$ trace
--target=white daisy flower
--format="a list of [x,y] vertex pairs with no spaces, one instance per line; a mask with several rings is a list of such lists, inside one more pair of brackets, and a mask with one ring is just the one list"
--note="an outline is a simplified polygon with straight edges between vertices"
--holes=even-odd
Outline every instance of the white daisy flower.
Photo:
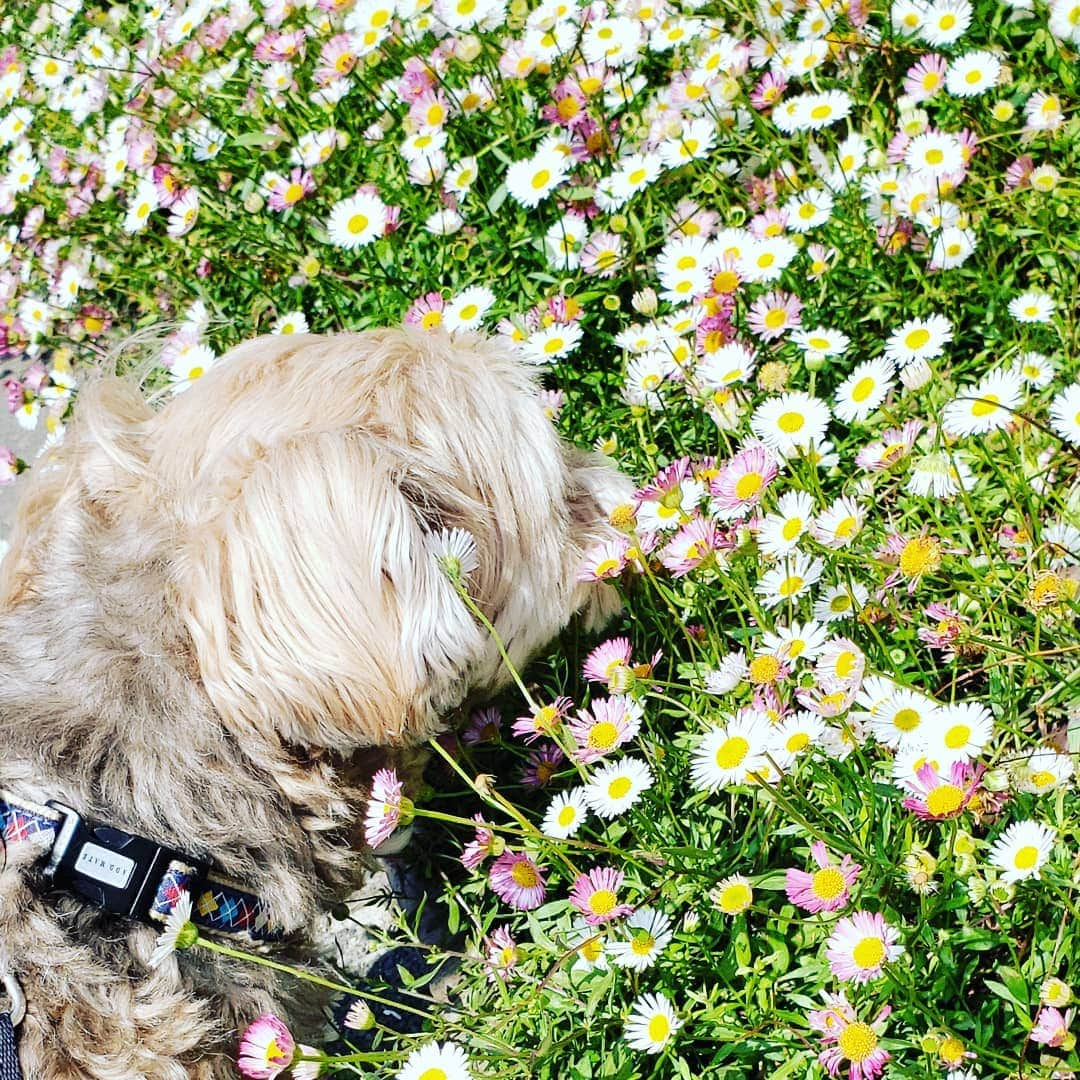
[[544,364],[567,356],[577,348],[583,336],[583,331],[577,322],[561,324],[556,323],[533,332],[522,345],[521,350],[525,358],[535,364]]
[[158,938],[148,963],[150,968],[156,968],[169,956],[177,950],[192,946],[199,935],[191,920],[193,907],[190,895],[187,890],[182,890],[175,903],[166,916],[164,928]]
[[447,302],[443,312],[444,323],[449,331],[468,329],[472,329],[478,326],[486,313],[495,302],[495,294],[485,286],[470,286]]
[[977,242],[974,230],[952,226],[943,229],[935,236],[931,247],[928,265],[930,269],[949,269],[961,266],[975,250]]
[[834,204],[833,196],[828,190],[821,188],[810,188],[790,197],[784,206],[787,216],[787,227],[793,232],[804,233],[827,222],[831,215]]
[[428,533],[425,539],[430,554],[449,577],[454,580],[466,577],[479,567],[478,551],[475,539],[472,534],[463,528],[456,527],[451,529],[442,528],[438,532]]
[[365,192],[360,192],[352,197],[336,203],[332,208],[326,226],[331,244],[347,250],[352,250],[368,245],[383,235],[387,221],[386,206],[378,196]]
[[850,344],[850,338],[840,331],[822,327],[810,329],[801,328],[794,331],[791,336],[792,342],[806,353],[809,358],[823,358],[843,355]]
[[717,695],[723,695],[735,689],[748,675],[748,667],[745,654],[741,648],[724,654],[719,660],[715,668],[705,672],[703,681],[706,692]]
[[1039,879],[1041,869],[1050,858],[1056,839],[1055,831],[1043,824],[1030,819],[1012,823],[995,841],[989,854],[989,862],[1003,871],[1001,880],[1011,884],[1029,878]]
[[1055,373],[1055,366],[1051,358],[1041,353],[1033,351],[1021,353],[1017,358],[1014,365],[1015,371],[1025,383],[1037,389],[1041,389],[1047,386],[1052,380]]
[[869,601],[869,590],[859,582],[851,585],[835,585],[823,591],[813,604],[813,614],[815,619],[826,623],[852,617]]
[[610,941],[607,950],[616,966],[640,972],[652,966],[672,939],[671,918],[665,913],[644,905],[631,914],[619,928],[626,935],[626,939]]
[[271,328],[270,333],[275,335],[304,334],[309,333],[309,325],[305,315],[301,310],[295,310],[282,315],[275,321]]
[[797,660],[812,661],[819,655],[828,638],[828,628],[814,620],[809,620],[804,624],[794,621],[786,626],[777,626],[775,632],[766,631],[761,638],[761,647],[779,656],[783,656],[793,662]]
[[599,817],[608,819],[618,816],[633,806],[652,785],[654,778],[647,764],[637,758],[627,757],[596,769],[585,789],[584,797],[587,804]]
[[919,134],[909,142],[904,152],[904,164],[914,173],[925,177],[936,178],[957,172],[964,167],[963,145],[955,135],[949,132],[932,131]]
[[930,45],[936,47],[952,44],[962,36],[971,24],[973,13],[972,4],[967,0],[937,0],[923,8],[921,24],[918,28],[919,36]]
[[406,1060],[402,1068],[397,1072],[395,1080],[471,1080],[472,1074],[468,1067],[468,1059],[465,1051],[454,1043],[448,1042],[441,1044],[433,1042],[414,1050]]
[[1046,323],[1051,320],[1055,305],[1053,300],[1048,294],[1035,290],[1029,290],[1019,295],[1009,302],[1008,309],[1010,315],[1017,321],[1023,323]]
[[957,396],[945,406],[942,416],[942,425],[945,431],[955,436],[966,436],[985,433],[1006,426],[1013,418],[1013,412],[1019,405],[1022,399],[1022,382],[1014,371],[996,371],[984,376],[975,387],[961,388]]
[[865,518],[863,509],[855,498],[848,496],[842,496],[837,498],[823,511],[818,515],[813,527],[814,538],[824,545],[836,549],[849,546],[862,529]]
[[545,813],[541,828],[545,835],[561,839],[574,836],[582,826],[587,815],[587,805],[584,787],[576,787],[555,796]]
[[837,388],[834,395],[834,410],[837,417],[848,423],[865,420],[878,408],[894,385],[893,365],[887,358],[879,357],[861,363]]
[[149,221],[150,214],[159,207],[159,198],[157,190],[152,180],[144,179],[139,184],[128,205],[128,209],[123,222],[123,230],[128,233],[135,233],[145,228]]
[[764,713],[751,710],[742,710],[724,726],[710,726],[693,751],[691,761],[691,782],[696,789],[712,790],[746,782],[748,774],[766,763],[764,755],[770,740],[771,723]]
[[850,114],[852,103],[851,95],[839,90],[830,90],[819,93],[805,93],[785,102],[783,108],[774,110],[773,119],[779,129],[786,134],[798,131],[818,130],[843,120]]
[[913,461],[911,472],[905,486],[906,490],[918,496],[945,499],[951,498],[962,490],[969,490],[974,486],[975,478],[969,465],[957,455],[942,451],[933,451]]
[[567,214],[555,221],[548,229],[545,235],[545,249],[549,263],[554,269],[573,270],[580,266],[580,257],[589,233],[587,221],[583,216]]
[[741,277],[748,282],[766,282],[778,279],[786,267],[793,261],[799,250],[791,239],[781,236],[762,239],[753,238],[748,249],[738,263],[738,270]]
[[695,376],[705,387],[712,390],[747,381],[753,372],[756,362],[756,353],[751,347],[732,340],[707,355],[696,367]]
[[[871,702],[867,715],[871,732],[879,743],[894,749],[907,751],[925,746],[925,734],[939,707],[935,700],[914,690],[892,685],[892,691],[884,699]],[[868,704],[868,695],[872,696],[873,686],[867,686],[865,682],[857,701]]]
[[1057,789],[1065,784],[1072,777],[1074,770],[1071,755],[1060,753],[1050,747],[1043,747],[1033,752],[1025,761],[1015,765],[1011,771],[1013,785],[1019,792],[1041,795]]
[[204,344],[189,344],[182,347],[175,355],[168,372],[172,391],[178,393],[186,390],[210,368],[215,364],[218,358],[212,348]]
[[992,52],[977,50],[962,55],[952,60],[946,73],[946,90],[955,96],[966,97],[975,96],[992,88],[996,83],[1001,71],[1001,62]]
[[800,539],[814,524],[814,500],[807,492],[795,490],[790,490],[779,498],[776,511],[765,516],[757,527],[757,543],[763,554],[772,557],[779,557],[795,549]]
[[781,769],[788,769],[798,756],[807,752],[821,742],[825,729],[825,724],[822,718],[807,710],[801,710],[789,714],[771,729],[770,735],[769,756],[773,758]]
[[761,441],[781,455],[787,457],[798,448],[822,439],[829,423],[830,413],[827,405],[819,399],[798,390],[767,399],[754,411],[750,422],[751,430]]
[[652,1054],[659,1053],[682,1025],[669,999],[662,994],[646,993],[636,1000],[624,1028],[624,1039],[632,1049]]
[[804,594],[820,579],[825,563],[820,559],[811,559],[803,553],[797,552],[784,558],[780,565],[769,570],[761,577],[754,589],[762,598],[763,605],[768,609],[796,599]]
[[524,207],[534,208],[566,178],[571,163],[567,155],[556,149],[552,148],[542,151],[530,158],[515,162],[509,167],[506,178],[507,191],[514,200]]
[[944,765],[957,761],[974,759],[982,753],[993,733],[993,717],[986,705],[970,702],[960,702],[939,706],[922,729],[927,755]]
[[1080,382],[1073,384],[1062,391],[1052,400],[1049,410],[1051,427],[1062,439],[1073,445],[1080,445]]

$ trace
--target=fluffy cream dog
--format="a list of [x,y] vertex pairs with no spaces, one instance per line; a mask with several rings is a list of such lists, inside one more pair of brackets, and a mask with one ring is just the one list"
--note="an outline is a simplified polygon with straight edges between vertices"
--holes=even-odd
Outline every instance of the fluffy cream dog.
[[[582,550],[610,534],[605,512],[628,495],[629,485],[600,459],[562,445],[540,406],[528,370],[493,342],[389,330],[351,335],[260,338],[236,348],[188,390],[155,412],[132,383],[106,376],[86,387],[56,463],[37,467],[27,484],[0,577],[0,788],[21,801],[58,800],[86,816],[204,859],[266,901],[269,915],[290,934],[300,935],[327,891],[348,879],[356,860],[342,833],[359,808],[342,772],[357,748],[406,746],[426,738],[468,692],[500,684],[504,676],[496,646],[474,621],[430,553],[432,534],[461,526],[475,537],[479,559],[470,590],[519,665],[577,612],[601,619],[612,590],[575,581]],[[194,950],[149,969],[156,931],[33,886],[31,844],[9,842],[0,876],[0,975],[14,975],[25,990],[28,1011],[18,1031],[24,1077],[42,1080],[232,1076],[236,1030],[267,1007],[288,1013],[260,974]]]

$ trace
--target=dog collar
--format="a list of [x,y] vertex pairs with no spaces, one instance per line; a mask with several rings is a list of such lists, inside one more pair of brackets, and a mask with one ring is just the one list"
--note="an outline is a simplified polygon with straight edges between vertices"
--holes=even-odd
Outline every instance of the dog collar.
[[160,927],[185,890],[192,898],[192,920],[200,929],[230,935],[257,943],[280,939],[283,931],[270,920],[265,901],[215,874],[208,864],[142,837],[102,824],[87,821],[73,809],[56,801],[41,805],[13,797],[0,790],[0,834],[6,846],[30,842],[39,848],[40,876],[44,885],[72,893],[106,912]]

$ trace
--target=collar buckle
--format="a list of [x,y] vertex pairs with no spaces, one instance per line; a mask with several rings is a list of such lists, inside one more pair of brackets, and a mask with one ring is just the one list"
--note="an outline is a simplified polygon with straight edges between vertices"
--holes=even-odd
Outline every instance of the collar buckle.
[[158,890],[171,863],[177,862],[196,870],[199,881],[205,878],[207,865],[148,839],[111,827],[87,822],[72,808],[53,800],[46,805],[63,815],[50,856],[42,872],[45,879],[59,889],[71,892],[108,913],[152,924],[151,911]]

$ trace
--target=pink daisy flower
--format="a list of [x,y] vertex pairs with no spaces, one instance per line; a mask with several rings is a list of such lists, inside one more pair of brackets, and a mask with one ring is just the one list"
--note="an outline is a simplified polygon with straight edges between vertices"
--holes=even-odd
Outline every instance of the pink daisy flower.
[[626,538],[619,537],[592,545],[584,554],[577,576],[577,581],[602,581],[619,577],[626,567],[626,559],[629,543]]
[[859,911],[840,919],[836,924],[826,943],[826,955],[833,975],[842,980],[853,980],[862,984],[878,978],[882,973],[884,963],[896,960],[905,950],[899,943],[899,932],[888,924],[880,914]]
[[380,769],[375,774],[372,781],[371,794],[367,804],[364,825],[364,840],[372,849],[377,848],[391,836],[401,819],[403,807],[408,806],[411,810],[411,805],[402,795],[403,786],[392,769]]
[[630,698],[622,695],[593,701],[589,710],[579,712],[567,725],[576,745],[575,759],[583,764],[588,764],[606,756],[619,746],[635,737],[640,729],[642,712],[639,706]]
[[948,65],[947,61],[942,55],[930,53],[923,56],[908,70],[904,82],[904,93],[917,102],[923,102],[935,96],[945,85],[945,77]]
[[544,902],[546,891],[543,871],[530,857],[522,852],[506,851],[495,860],[490,870],[489,881],[494,892],[506,903],[518,910],[533,910]]
[[445,300],[439,292],[431,291],[416,299],[406,312],[403,320],[406,325],[416,326],[427,331],[431,331],[442,325],[445,306]]
[[943,820],[959,816],[966,808],[976,793],[980,779],[985,770],[983,766],[974,766],[966,761],[956,761],[951,764],[947,773],[943,776],[932,763],[926,762],[918,768],[914,779],[904,781],[905,787],[914,792],[914,796],[904,799],[902,805],[924,820]]
[[1068,1027],[1064,1015],[1054,1007],[1045,1006],[1040,1009],[1030,1035],[1031,1041],[1052,1047],[1060,1047],[1064,1042],[1068,1034]]
[[867,445],[858,451],[855,463],[867,471],[876,472],[887,470],[905,458],[911,451],[923,427],[922,421],[909,419],[901,428],[890,428],[882,432],[880,439]]
[[296,167],[291,170],[289,178],[280,183],[275,183],[271,186],[268,197],[268,206],[271,210],[280,212],[289,209],[315,190],[314,178],[310,172],[300,167]]
[[620,637],[603,642],[589,653],[583,665],[583,675],[587,680],[607,684],[610,690],[614,682],[628,681],[631,671],[632,646],[628,638]]
[[924,614],[937,624],[932,628],[920,628],[917,632],[919,639],[932,648],[943,650],[943,659],[950,661],[955,658],[955,650],[952,646],[960,635],[967,620],[958,610],[945,603],[933,602],[924,607]]
[[490,856],[502,852],[502,840],[497,838],[493,830],[485,824],[481,814],[475,813],[472,818],[479,823],[476,828],[474,839],[465,844],[460,860],[467,869],[474,871]]
[[757,299],[751,306],[747,314],[747,324],[751,332],[764,341],[770,341],[781,337],[789,331],[801,326],[801,313],[803,305],[800,299],[793,294],[777,290],[773,290]]
[[661,561],[674,577],[680,577],[713,560],[722,551],[733,550],[734,544],[713,519],[698,515],[682,526],[660,553]]
[[493,982],[501,978],[505,980],[518,962],[519,956],[517,944],[507,927],[499,927],[492,932],[487,941],[486,959],[489,970],[488,975],[488,980]]
[[590,925],[599,925],[632,913],[633,905],[619,903],[617,893],[623,881],[623,872],[611,868],[595,868],[578,876],[571,889],[570,898],[572,905],[580,911]]
[[833,864],[825,844],[821,841],[816,841],[810,845],[810,852],[819,869],[811,874],[791,867],[786,872],[785,890],[789,900],[797,906],[812,913],[839,910],[846,905],[861,868],[849,855],[843,855],[839,866]]
[[862,1022],[842,991],[838,994],[825,993],[826,1009],[812,1010],[808,1015],[808,1023],[815,1030],[820,1032],[824,1048],[819,1055],[819,1062],[831,1076],[837,1076],[843,1063],[849,1062],[848,1080],[873,1080],[880,1075],[891,1055],[880,1046],[880,1038],[884,1031],[885,1021],[891,1011],[891,1006],[884,1006],[871,1023]]
[[272,1080],[283,1072],[292,1062],[296,1048],[295,1041],[285,1024],[273,1014],[265,1013],[248,1026],[242,1036],[239,1047],[237,1063],[241,1074],[254,1080]]
[[744,518],[758,503],[762,495],[779,471],[778,461],[770,449],[761,443],[752,443],[732,457],[709,484],[713,508],[719,518],[726,520]]
[[530,715],[518,717],[512,725],[512,734],[522,736],[529,745],[540,738],[552,735],[558,728],[574,703],[571,699],[561,695],[550,704],[542,706],[530,705]]

